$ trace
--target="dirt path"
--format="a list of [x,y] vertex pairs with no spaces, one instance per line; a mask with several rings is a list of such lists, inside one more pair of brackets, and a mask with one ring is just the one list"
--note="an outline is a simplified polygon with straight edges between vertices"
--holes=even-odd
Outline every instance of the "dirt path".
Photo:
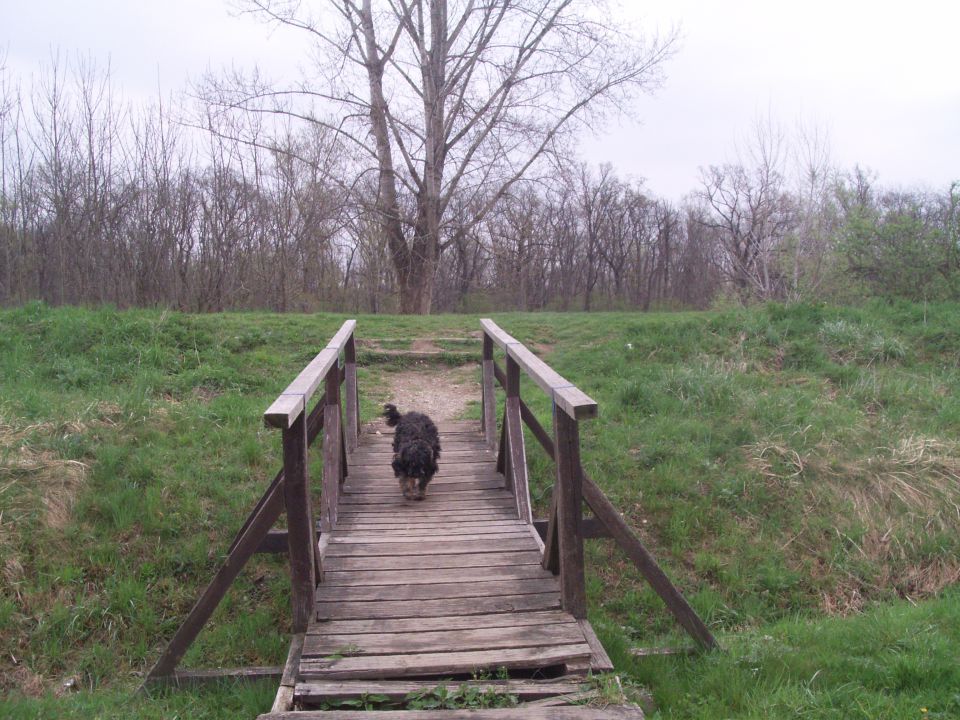
[[432,367],[386,374],[384,378],[389,384],[384,396],[384,402],[393,402],[402,413],[413,410],[428,414],[436,421],[456,420],[461,418],[471,400],[479,401],[481,396],[478,368],[474,364],[450,368],[442,367]]

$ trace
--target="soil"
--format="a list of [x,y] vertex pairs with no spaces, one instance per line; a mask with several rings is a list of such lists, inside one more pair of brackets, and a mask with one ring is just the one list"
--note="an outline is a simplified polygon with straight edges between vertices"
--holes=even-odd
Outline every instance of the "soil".
[[384,378],[390,383],[384,395],[384,402],[393,402],[401,412],[415,411],[427,414],[436,422],[461,419],[470,401],[480,399],[481,393],[478,369],[474,364],[449,368],[427,367],[421,369],[390,373]]

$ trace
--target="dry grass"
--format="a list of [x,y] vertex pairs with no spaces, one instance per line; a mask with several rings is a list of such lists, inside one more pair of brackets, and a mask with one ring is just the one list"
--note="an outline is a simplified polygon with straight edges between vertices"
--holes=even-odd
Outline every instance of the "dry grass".
[[[923,548],[924,541],[937,534],[960,532],[960,446],[940,439],[912,434],[860,458],[843,457],[843,448],[822,442],[804,454],[794,449],[788,439],[758,443],[745,448],[748,466],[767,482],[797,494],[804,507],[800,532],[789,540],[799,553],[827,558],[839,545],[849,556],[858,556],[878,569],[871,584],[851,575],[821,596],[821,609],[834,616],[860,612],[872,591],[892,589],[903,596],[915,599],[934,596],[945,588],[960,581],[960,558],[931,556]],[[807,517],[820,517],[829,507],[835,518],[832,535],[807,527]]]

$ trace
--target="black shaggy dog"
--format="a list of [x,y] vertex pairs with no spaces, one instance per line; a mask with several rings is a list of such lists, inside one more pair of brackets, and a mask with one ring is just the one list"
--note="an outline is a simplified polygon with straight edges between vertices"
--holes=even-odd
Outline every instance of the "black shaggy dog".
[[392,464],[395,475],[399,479],[404,498],[411,500],[423,500],[426,493],[426,487],[438,469],[437,463],[441,449],[438,430],[432,420],[426,415],[417,412],[399,413],[395,405],[385,404],[384,416],[388,425],[396,428],[393,443],[394,458]]

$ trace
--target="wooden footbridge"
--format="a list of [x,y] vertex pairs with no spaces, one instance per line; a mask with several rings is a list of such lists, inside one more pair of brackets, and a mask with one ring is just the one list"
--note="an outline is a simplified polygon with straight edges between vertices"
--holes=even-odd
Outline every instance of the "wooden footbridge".
[[[212,677],[278,678],[279,687],[272,711],[260,719],[305,720],[503,718],[643,718],[642,710],[632,705],[600,706],[588,703],[596,689],[587,676],[614,669],[586,616],[583,539],[612,536],[701,648],[715,647],[714,638],[584,469],[580,460],[579,422],[597,415],[597,404],[490,320],[483,320],[482,421],[441,423],[441,466],[423,502],[404,500],[392,472],[391,427],[360,428],[354,322],[349,320],[266,411],[265,423],[282,431],[283,469],[278,473],[233,541],[224,563],[145,680],[183,682]],[[291,580],[293,637],[285,667],[221,671],[177,671],[177,665],[246,561],[256,552],[288,552]],[[549,514],[544,521],[534,521],[528,487],[524,424],[555,463],[556,474]],[[522,371],[553,400],[553,432],[545,429],[519,396]],[[316,518],[314,483],[308,472],[308,449],[322,433],[323,467]],[[503,414],[498,435],[496,382],[504,389]],[[285,510],[286,530],[271,529]],[[467,705],[484,709],[448,709]],[[594,514],[584,517],[584,503]]]

